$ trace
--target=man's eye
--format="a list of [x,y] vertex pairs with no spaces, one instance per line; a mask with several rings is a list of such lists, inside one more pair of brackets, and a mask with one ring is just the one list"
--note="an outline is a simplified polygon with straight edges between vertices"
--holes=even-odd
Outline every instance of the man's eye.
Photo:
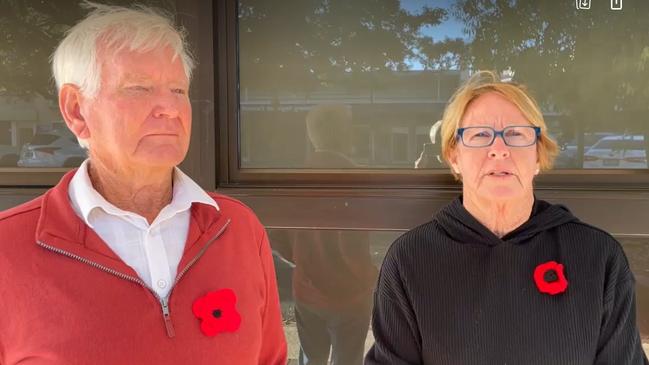
[[178,88],[174,88],[176,89],[172,89],[172,92],[178,94],[184,95],[186,94],[186,90],[184,89]]
[[133,85],[128,87],[129,90],[138,91],[149,91],[150,89],[150,88],[145,86],[139,85]]

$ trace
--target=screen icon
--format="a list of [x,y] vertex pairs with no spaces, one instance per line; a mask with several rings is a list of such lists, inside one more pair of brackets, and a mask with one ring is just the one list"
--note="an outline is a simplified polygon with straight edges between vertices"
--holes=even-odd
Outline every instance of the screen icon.
[[611,10],[622,10],[622,0],[611,0]]
[[[590,9],[591,5],[591,0],[576,0],[576,8],[579,9]],[[611,0],[612,2],[615,0]],[[621,0],[620,1],[621,3]]]

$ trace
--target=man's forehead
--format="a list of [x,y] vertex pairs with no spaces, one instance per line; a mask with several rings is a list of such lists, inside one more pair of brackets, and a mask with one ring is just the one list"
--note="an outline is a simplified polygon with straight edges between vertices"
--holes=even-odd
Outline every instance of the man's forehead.
[[[128,51],[127,55],[121,52],[114,57],[106,59],[102,66],[104,70],[102,77],[107,76],[122,82],[130,81],[130,82],[162,80],[166,80],[184,84],[188,83],[184,68],[179,57],[175,57],[167,52],[150,54],[133,51]],[[172,66],[173,68],[167,67]]]

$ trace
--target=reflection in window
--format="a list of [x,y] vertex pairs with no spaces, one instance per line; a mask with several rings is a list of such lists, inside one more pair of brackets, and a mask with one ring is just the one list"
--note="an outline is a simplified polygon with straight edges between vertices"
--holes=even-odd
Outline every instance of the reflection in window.
[[289,359],[296,359],[300,356],[308,356],[311,363],[325,364],[330,357],[337,358],[340,364],[361,364],[365,354],[374,341],[369,328],[373,293],[380,265],[390,244],[401,232],[340,231],[336,230],[302,230],[272,229],[268,231],[273,252],[285,330],[289,349]]
[[649,352],[649,239],[621,238],[617,238],[621,242],[636,280],[636,295],[637,321],[641,336],[645,352]]
[[[626,2],[623,11],[613,11],[599,3],[588,11],[577,10],[573,2],[553,2],[466,0],[442,1],[378,0],[371,3],[287,0],[278,4],[260,0],[240,0],[239,5],[240,121],[246,159],[240,162],[242,167],[317,168],[309,163],[307,152],[311,149],[304,122],[309,111],[321,104],[344,104],[351,110],[351,124],[366,126],[370,138],[354,138],[350,157],[355,166],[362,168],[413,168],[428,141],[422,141],[420,130],[428,128],[441,117],[445,104],[463,80],[477,69],[494,69],[503,73],[503,79],[526,83],[539,102],[551,134],[562,147],[555,168],[564,169],[600,168],[647,169],[649,84],[649,62],[646,54],[649,47],[649,27],[644,16],[649,10],[649,2]],[[637,145],[615,149],[590,149],[606,137],[637,140]],[[406,128],[405,137],[384,136],[392,128]],[[424,168],[445,168],[438,163]],[[409,145],[395,150],[395,143]]]

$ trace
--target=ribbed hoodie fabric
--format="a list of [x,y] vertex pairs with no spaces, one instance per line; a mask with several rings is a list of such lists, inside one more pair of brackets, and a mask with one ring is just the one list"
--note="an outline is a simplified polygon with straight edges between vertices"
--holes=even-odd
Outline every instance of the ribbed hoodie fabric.
[[[505,364],[509,365],[558,364],[610,364],[614,365],[649,364],[644,354],[636,324],[634,279],[620,244],[606,232],[581,222],[564,207],[535,199],[530,220],[500,239],[480,223],[464,208],[460,197],[439,212],[431,221],[408,232],[396,240],[389,250],[383,263],[376,291],[372,323],[375,343],[366,356],[365,364]],[[536,266],[553,260],[563,265],[568,285],[564,292],[554,295],[540,292],[533,277]]]

